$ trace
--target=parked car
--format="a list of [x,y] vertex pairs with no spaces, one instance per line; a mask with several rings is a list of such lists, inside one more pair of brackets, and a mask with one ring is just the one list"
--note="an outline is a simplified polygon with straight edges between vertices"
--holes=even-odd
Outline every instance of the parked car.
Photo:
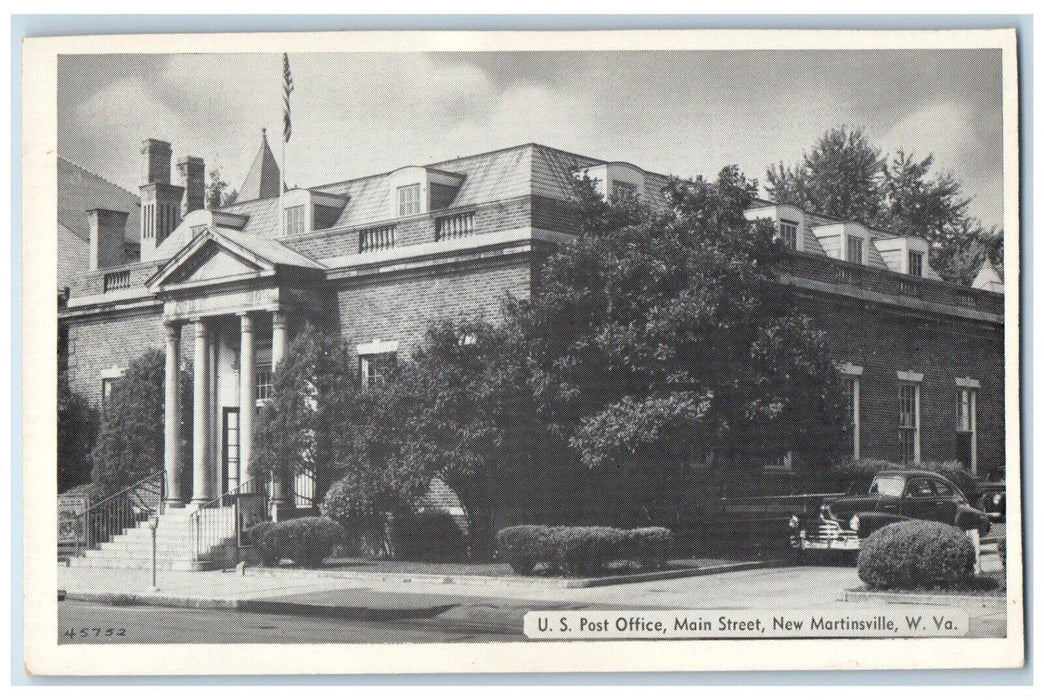
[[977,490],[975,503],[978,508],[988,514],[994,522],[1005,522],[1006,516],[1006,482],[1004,472],[990,474],[984,479],[978,481],[976,485]]
[[990,531],[990,515],[971,506],[962,492],[950,481],[937,473],[918,470],[885,470],[875,476],[866,495],[846,496],[823,502],[815,515],[795,514],[790,518],[791,545],[800,550],[858,550],[861,542],[875,530],[898,521],[915,519],[936,521],[953,525],[965,531],[978,530],[981,536]]

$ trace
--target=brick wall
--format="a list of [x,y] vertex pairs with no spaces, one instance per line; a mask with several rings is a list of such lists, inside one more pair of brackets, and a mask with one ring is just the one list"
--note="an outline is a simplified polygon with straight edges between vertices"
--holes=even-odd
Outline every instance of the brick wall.
[[[101,390],[101,372],[116,366],[125,368],[129,362],[149,349],[165,349],[165,338],[159,306],[152,310],[113,317],[71,320],[68,324],[68,363],[70,385],[72,390],[83,395],[96,407],[100,406]],[[183,333],[182,348],[183,354],[191,343],[191,333]]]
[[1004,380],[1003,329],[996,324],[909,313],[849,298],[802,293],[798,295],[798,307],[813,317],[828,335],[836,361],[864,367],[860,382],[860,456],[900,461],[901,455],[898,433],[899,370],[924,374],[921,384],[921,460],[954,460],[957,454],[956,412],[957,378],[970,377],[979,381],[977,416],[978,472],[1004,467]]
[[346,341],[352,346],[374,340],[399,342],[398,358],[407,359],[421,342],[430,324],[438,318],[482,314],[491,321],[499,321],[501,303],[508,292],[519,298],[529,298],[531,274],[529,257],[522,255],[465,266],[450,266],[426,270],[422,273],[360,280],[339,283],[336,293],[337,303],[336,320]]

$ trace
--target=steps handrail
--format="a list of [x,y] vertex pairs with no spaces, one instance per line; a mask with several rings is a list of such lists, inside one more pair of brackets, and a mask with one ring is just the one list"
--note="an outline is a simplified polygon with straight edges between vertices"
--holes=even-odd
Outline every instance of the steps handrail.
[[[116,493],[111,495],[100,501],[89,506],[81,515],[81,517],[91,511],[104,505],[112,500],[130,493],[134,491],[148,481],[160,475],[165,475],[165,470],[159,470]],[[165,478],[160,480],[160,501],[163,498],[165,489]]]
[[244,493],[243,489],[250,484],[252,489],[255,483],[260,483],[257,477],[252,477],[233,488],[210,500],[199,505],[193,513],[193,517],[197,517],[204,509],[212,508],[220,505],[221,502],[231,496],[243,495],[247,493],[256,493],[252,491]]

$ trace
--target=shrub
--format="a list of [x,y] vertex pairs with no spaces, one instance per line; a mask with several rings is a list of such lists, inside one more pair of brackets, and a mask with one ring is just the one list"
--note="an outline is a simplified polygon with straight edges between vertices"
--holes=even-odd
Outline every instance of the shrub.
[[1003,539],[998,542],[998,554],[1000,558],[1002,564],[1006,569],[1006,539]]
[[858,556],[858,575],[871,589],[948,589],[967,584],[974,576],[975,554],[973,544],[964,532],[953,526],[927,521],[901,521],[877,530],[866,539]]
[[829,482],[823,486],[829,490],[846,491],[850,493],[865,493],[875,475],[881,471],[888,469],[902,469],[902,465],[885,460],[861,458],[863,459],[850,459],[838,465],[832,470]]
[[555,562],[562,572],[571,576],[593,576],[602,573],[606,564],[620,558],[627,535],[625,531],[608,527],[561,527],[551,531],[554,544]]
[[673,535],[669,529],[661,527],[647,527],[630,530],[626,533],[627,537],[626,545],[627,557],[645,569],[660,569],[666,565],[673,547]]
[[435,510],[419,512],[398,518],[394,521],[393,534],[393,550],[398,558],[423,561],[445,562],[463,560],[467,554],[467,547],[465,535],[450,513],[444,511]]
[[345,538],[345,531],[340,525],[326,517],[305,517],[273,523],[262,523],[249,530],[249,536],[257,548],[258,553],[264,563],[270,566],[276,565],[283,559],[291,559],[299,566],[313,568],[319,566],[326,557],[330,555],[335,545]]
[[511,567],[517,575],[530,575],[537,563],[553,563],[555,558],[554,553],[553,528],[540,525],[520,525],[502,529],[496,534],[497,549],[499,554]]

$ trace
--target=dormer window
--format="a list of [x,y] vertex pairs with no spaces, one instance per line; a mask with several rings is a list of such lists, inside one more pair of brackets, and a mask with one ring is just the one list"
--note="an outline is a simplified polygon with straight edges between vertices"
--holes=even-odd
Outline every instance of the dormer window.
[[420,184],[414,184],[405,186],[398,187],[398,213],[399,217],[420,214],[421,208]]
[[284,193],[283,202],[283,235],[290,236],[303,234],[335,226],[347,202],[346,197],[329,193],[304,189],[293,189]]
[[293,235],[303,233],[307,231],[306,224],[306,205],[298,205],[285,208],[285,235]]
[[637,196],[637,186],[633,183],[616,180],[613,180],[611,190],[612,196],[616,200],[622,200]]
[[787,219],[781,219],[779,226],[780,235],[784,244],[788,249],[797,250],[798,246],[797,242],[798,234],[798,223]]
[[922,252],[916,251],[910,251],[908,255],[908,274],[919,277],[923,276],[923,261],[924,257]]
[[850,235],[846,237],[846,260],[851,263],[859,264],[863,264],[863,238]]

